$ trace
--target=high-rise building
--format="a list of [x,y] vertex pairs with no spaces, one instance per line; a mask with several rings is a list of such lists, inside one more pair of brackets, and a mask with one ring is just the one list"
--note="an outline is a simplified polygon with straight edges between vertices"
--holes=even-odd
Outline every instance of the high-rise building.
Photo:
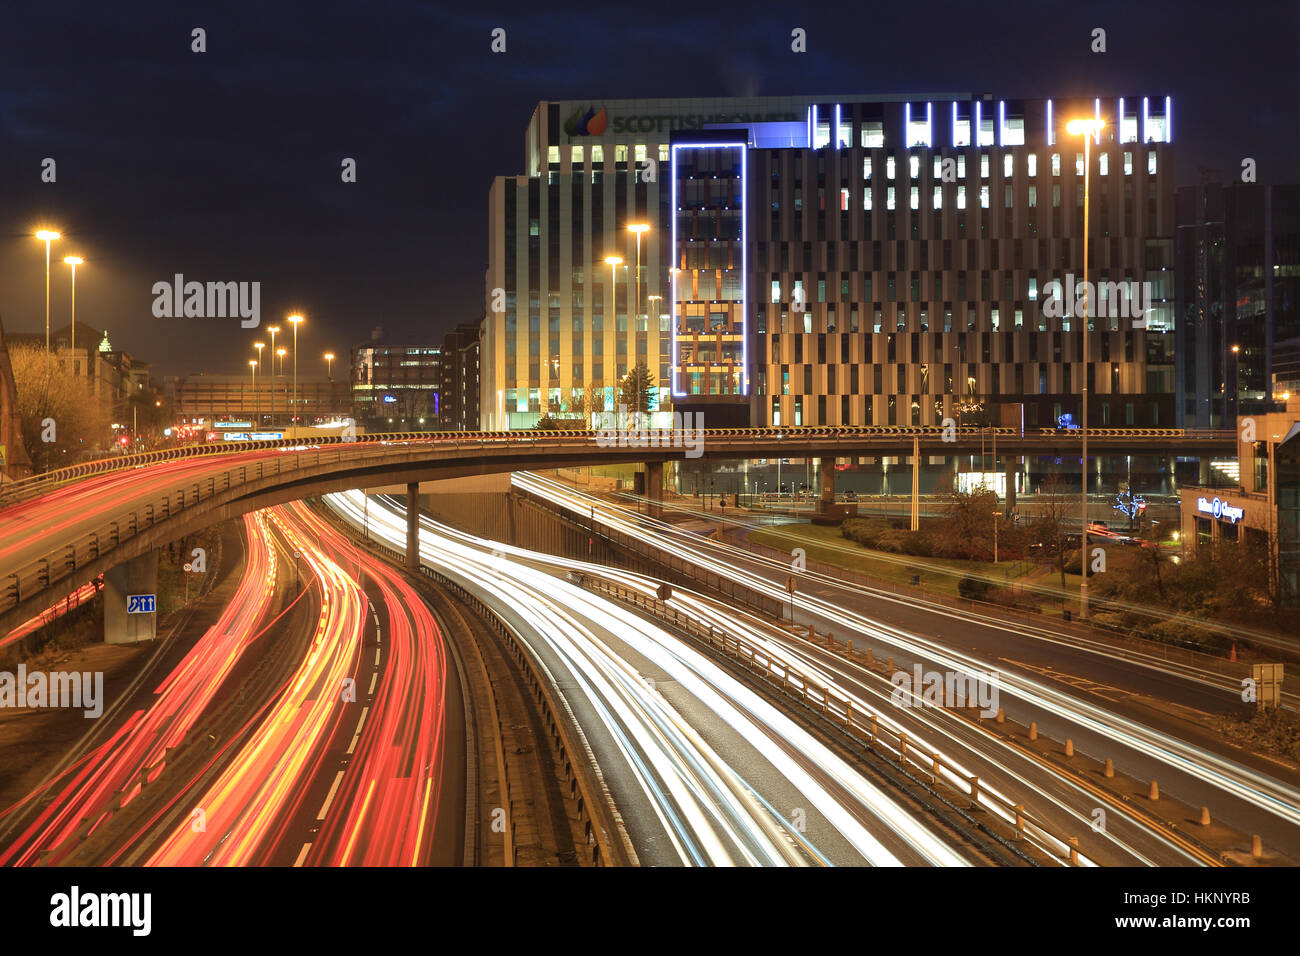
[[715,424],[935,424],[973,406],[1023,401],[1027,425],[1049,426],[1078,415],[1084,368],[1080,314],[1083,255],[1084,143],[1064,128],[1071,117],[1103,117],[1106,125],[1091,145],[1090,310],[1089,418],[1097,426],[1173,425],[1173,299],[1172,105],[1168,97],[1125,97],[1076,102],[941,95],[541,103],[528,129],[525,176],[498,178],[493,184],[483,363],[483,417],[486,427],[527,427],[542,415],[613,407],[618,380],[634,365],[644,361],[658,378],[660,406],[706,409]]
[[480,378],[479,370],[481,322],[461,323],[445,335],[442,347],[442,417],[444,426],[457,430],[478,430],[480,426],[479,400]]
[[353,346],[350,351],[350,377],[354,418],[358,424],[372,431],[435,430],[442,424],[442,347],[434,345],[387,344],[381,327],[376,327],[368,344]]
[[1176,335],[1178,424],[1190,427],[1234,427],[1236,416],[1266,412],[1280,394],[1300,383],[1300,185],[1203,184],[1178,189],[1176,197],[1177,316]]

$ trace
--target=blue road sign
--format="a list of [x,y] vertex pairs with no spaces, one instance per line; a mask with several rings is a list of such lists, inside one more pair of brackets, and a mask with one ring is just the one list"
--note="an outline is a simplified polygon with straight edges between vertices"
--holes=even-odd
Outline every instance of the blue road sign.
[[135,595],[128,595],[127,600],[126,612],[129,614],[142,613],[155,613],[156,595],[152,594],[137,594]]

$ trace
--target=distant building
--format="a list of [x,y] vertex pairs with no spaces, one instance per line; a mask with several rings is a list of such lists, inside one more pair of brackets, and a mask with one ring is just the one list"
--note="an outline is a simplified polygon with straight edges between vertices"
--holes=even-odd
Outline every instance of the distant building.
[[480,354],[481,322],[461,323],[445,336],[442,348],[442,418],[446,427],[457,430],[478,430],[480,426]]
[[382,327],[376,327],[368,344],[353,346],[350,351],[350,383],[353,414],[358,424],[370,431],[435,429],[441,427],[443,420],[442,397],[442,350],[440,346],[386,344]]
[[1282,394],[1300,381],[1300,185],[1266,185],[1231,183],[1183,187],[1176,191],[1176,378],[1177,424],[1184,427],[1233,427],[1237,416],[1266,412]]
[[305,426],[350,415],[350,395],[346,383],[334,381],[323,375],[299,375],[297,385],[297,404],[293,403],[293,381],[291,375],[281,374],[272,378],[258,375],[255,388],[250,374],[234,376],[201,374],[179,377],[171,383],[171,400],[175,417],[183,422],[246,421],[259,430],[285,426],[289,423],[291,405],[296,409],[300,424]]

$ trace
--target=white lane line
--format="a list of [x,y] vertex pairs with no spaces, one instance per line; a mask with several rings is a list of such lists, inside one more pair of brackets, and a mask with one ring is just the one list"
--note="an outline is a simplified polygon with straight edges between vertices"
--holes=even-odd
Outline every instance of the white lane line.
[[318,814],[317,821],[323,821],[334,798],[338,788],[344,775],[344,770],[339,770],[328,794]]

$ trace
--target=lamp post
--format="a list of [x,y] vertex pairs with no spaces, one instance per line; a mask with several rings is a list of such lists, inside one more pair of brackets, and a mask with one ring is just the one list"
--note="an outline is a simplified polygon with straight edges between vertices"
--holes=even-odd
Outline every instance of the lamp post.
[[603,261],[611,267],[612,312],[612,317],[614,321],[614,326],[616,331],[617,297],[617,282],[616,271],[618,266],[622,264],[624,260],[621,256],[615,255],[608,255]]
[[273,429],[275,426],[274,403],[275,356],[276,354],[275,337],[280,330],[278,326],[272,326],[267,328],[271,338],[270,349],[271,347],[272,383],[270,389],[270,419],[269,426]]
[[332,362],[336,356],[331,352],[326,352],[323,356],[327,363],[327,376],[330,382],[332,382]]
[[[254,404],[255,414],[258,418],[258,425],[261,426],[260,417],[260,405],[256,391],[254,397]],[[256,342],[253,347],[257,350],[258,356],[257,361],[260,363],[262,356],[262,351],[265,347],[265,343],[260,342]]]
[[257,360],[249,360],[249,363],[251,371],[251,381],[253,394],[254,418],[256,418],[256,399],[257,395],[256,390],[256,369],[258,364]]
[[[75,305],[76,271],[77,266],[83,264],[84,260],[77,256],[67,256],[63,261],[71,267],[71,319],[70,332],[71,336],[70,351],[75,353]],[[75,354],[72,359],[75,378]]]
[[1071,120],[1066,126],[1070,135],[1083,135],[1085,155],[1084,176],[1083,283],[1084,287],[1082,325],[1082,408],[1081,431],[1081,562],[1080,617],[1085,620],[1089,618],[1088,593],[1088,544],[1087,485],[1088,371],[1089,367],[1088,338],[1088,285],[1090,188],[1090,148],[1092,138],[1100,134],[1105,122],[1099,118]]
[[[276,355],[279,359],[278,375],[283,375],[283,360],[288,350],[281,346],[280,348],[276,350]],[[289,427],[292,427],[292,416],[290,413],[289,420]],[[286,406],[289,404],[287,390],[287,385],[286,388]]]
[[634,223],[627,226],[628,230],[636,235],[636,271],[635,275],[636,291],[636,313],[639,319],[641,312],[640,288],[641,236],[650,229],[650,225],[643,223]]
[[303,317],[297,314],[288,316],[288,320],[293,326],[293,339],[294,343],[293,352],[293,406],[290,424],[292,426],[296,425],[298,416],[297,363],[297,337],[299,324],[303,321]]
[[51,346],[50,337],[50,268],[51,242],[62,238],[57,231],[47,230],[40,230],[34,235],[37,239],[45,242],[45,308],[47,375],[49,370]]

